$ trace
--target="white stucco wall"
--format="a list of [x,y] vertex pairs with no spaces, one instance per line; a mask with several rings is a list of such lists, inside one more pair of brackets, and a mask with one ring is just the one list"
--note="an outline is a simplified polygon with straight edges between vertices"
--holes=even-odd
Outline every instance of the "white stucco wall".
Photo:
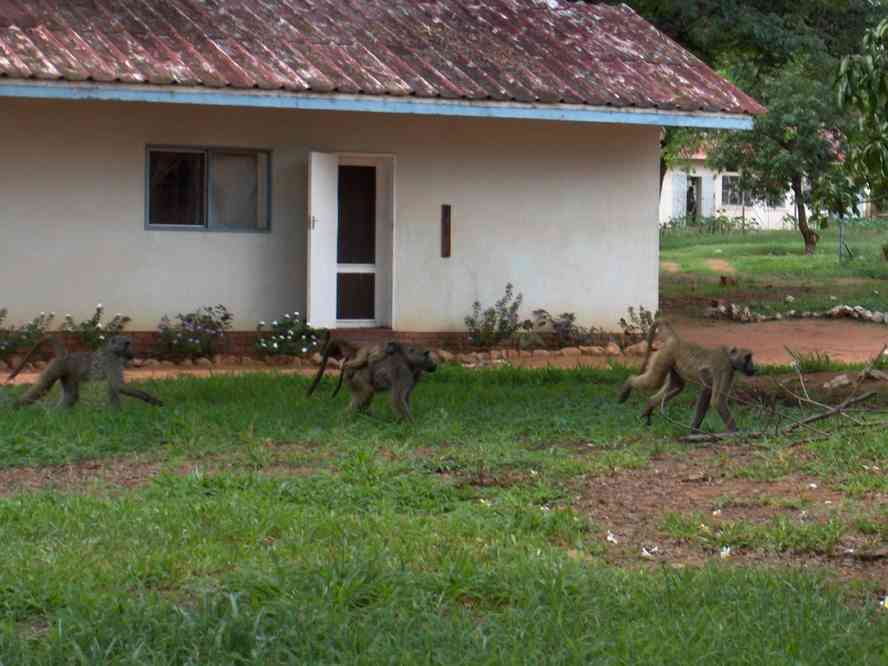
[[[394,327],[410,331],[461,330],[473,299],[491,305],[509,280],[525,295],[524,315],[536,308],[576,312],[581,324],[614,327],[628,305],[656,307],[658,283],[657,191],[658,187],[658,128],[475,119],[445,119],[366,114],[101,103],[0,100],[0,307],[7,306],[13,319],[24,320],[43,310],[88,316],[97,300],[109,311],[134,315],[133,330],[153,329],[160,317],[205,304],[224,303],[237,314],[236,329],[252,329],[257,321],[304,308],[306,299],[306,170],[309,150],[396,155]],[[150,144],[267,148],[273,150],[273,231],[268,234],[145,231],[145,146]],[[440,258],[440,205],[453,205],[453,251],[450,259]]]
[[722,200],[722,175],[737,175],[718,172],[706,166],[704,160],[690,160],[685,167],[668,170],[664,178],[662,194],[659,203],[659,218],[661,225],[671,219],[682,217],[685,213],[686,177],[700,177],[703,190],[701,205],[701,215],[705,217],[722,214],[732,217],[744,217],[750,221],[755,221],[759,229],[776,230],[788,228],[784,220],[785,215],[795,216],[795,211],[791,192],[786,193],[784,206],[769,206],[757,201],[751,206],[744,207],[724,204]]

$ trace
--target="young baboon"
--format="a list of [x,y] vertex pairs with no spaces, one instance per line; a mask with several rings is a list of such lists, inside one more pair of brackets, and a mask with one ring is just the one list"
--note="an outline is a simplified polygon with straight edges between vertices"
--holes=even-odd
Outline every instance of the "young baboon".
[[[99,351],[67,353],[60,339],[53,338],[53,342],[56,356],[42,372],[36,384],[29,389],[23,396],[14,402],[14,407],[20,407],[34,403],[46,394],[58,380],[62,384],[62,394],[59,406],[66,407],[73,407],[79,399],[80,382],[107,380],[109,401],[113,408],[120,409],[120,394],[140,399],[152,405],[162,406],[163,402],[144,391],[125,386],[123,372],[126,363],[134,357],[131,338],[124,336],[112,336]],[[10,375],[7,382],[11,381],[17,375],[43,341],[42,339],[29,352],[20,364]]]
[[[647,424],[651,425],[651,414],[658,404],[664,406],[681,392],[688,381],[701,383],[701,391],[697,400],[692,429],[698,431],[712,400],[728,431],[736,431],[736,425],[728,407],[728,400],[734,377],[734,372],[738,370],[749,376],[756,374],[751,351],[734,347],[705,348],[683,340],[677,336],[671,326],[666,321],[658,320],[652,324],[647,336],[648,348],[640,374],[630,378],[625,382],[619,396],[620,404],[627,400],[633,388],[652,390],[659,389],[649,400],[642,414]],[[665,331],[665,339],[657,351],[651,357],[651,348],[658,326]]]
[[337,394],[343,381],[347,383],[352,395],[349,411],[366,411],[377,392],[390,391],[393,409],[404,419],[411,420],[410,403],[411,393],[424,372],[435,372],[436,365],[429,351],[395,342],[357,349],[348,343],[337,339],[327,340],[322,357],[322,363],[308,391],[310,396],[320,381],[330,356],[340,355],[345,358],[339,380],[333,395]]

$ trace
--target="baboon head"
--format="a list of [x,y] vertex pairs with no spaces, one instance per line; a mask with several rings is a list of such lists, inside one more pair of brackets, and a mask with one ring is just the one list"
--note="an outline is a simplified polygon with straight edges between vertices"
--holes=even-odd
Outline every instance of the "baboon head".
[[756,374],[756,369],[752,360],[752,352],[746,349],[731,347],[728,352],[731,363],[733,367],[748,376],[752,376]]
[[135,355],[132,348],[132,340],[130,337],[117,335],[110,338],[106,344],[106,349],[115,355],[123,359],[128,360],[132,359]]
[[385,351],[386,355],[401,354],[404,358],[411,369],[416,370],[421,370],[427,372],[435,372],[437,366],[429,351],[418,347],[411,346],[407,346],[397,342],[390,342],[386,344]]

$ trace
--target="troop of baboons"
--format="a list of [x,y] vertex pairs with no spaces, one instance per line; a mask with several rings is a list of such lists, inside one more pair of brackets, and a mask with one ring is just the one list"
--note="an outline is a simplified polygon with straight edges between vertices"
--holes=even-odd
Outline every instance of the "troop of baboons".
[[[655,391],[641,414],[647,425],[651,425],[651,415],[658,404],[662,408],[682,391],[688,382],[700,384],[701,388],[696,404],[692,430],[698,430],[713,400],[728,431],[736,431],[736,424],[727,405],[736,370],[752,376],[755,372],[751,351],[734,347],[707,348],[682,340],[665,320],[657,319],[650,326],[647,336],[647,349],[640,373],[626,380],[618,397],[619,403],[626,402],[633,388]],[[376,393],[389,391],[392,407],[401,419],[413,421],[410,404],[411,393],[424,373],[436,371],[436,364],[429,350],[393,341],[359,348],[340,338],[331,338],[327,332],[323,346],[320,366],[306,394],[310,397],[323,377],[329,358],[341,359],[341,371],[333,396],[337,395],[344,381],[352,394],[348,411],[364,411],[368,409]],[[45,395],[57,381],[62,383],[61,407],[72,407],[78,402],[81,382],[103,380],[107,382],[110,405],[115,408],[120,408],[120,394],[134,397],[156,406],[162,406],[163,402],[146,392],[124,385],[123,369],[133,356],[132,342],[129,337],[120,335],[111,337],[99,351],[68,353],[60,339],[52,338],[55,357],[43,371],[35,384],[13,403],[16,408],[31,404]],[[10,374],[8,382],[18,375],[44,340],[40,340]],[[659,329],[664,335],[658,349],[654,352],[654,340]]]

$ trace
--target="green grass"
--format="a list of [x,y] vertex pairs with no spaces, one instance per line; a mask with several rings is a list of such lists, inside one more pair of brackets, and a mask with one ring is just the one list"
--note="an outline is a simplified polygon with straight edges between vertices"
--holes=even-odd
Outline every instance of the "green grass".
[[[606,564],[605,530],[576,508],[575,497],[585,479],[619,470],[647,468],[663,456],[683,456],[688,449],[674,440],[683,429],[659,417],[649,432],[638,423],[639,399],[618,406],[613,399],[627,370],[468,370],[446,367],[422,383],[415,393],[416,425],[396,423],[384,401],[374,405],[372,417],[344,416],[345,397],[326,399],[333,382],[326,380],[317,398],[305,400],[306,378],[271,374],[148,382],[147,387],[169,405],[159,410],[128,400],[119,414],[106,411],[99,388],[89,388],[82,406],[69,412],[40,408],[0,412],[2,466],[154,460],[169,470],[139,488],[91,486],[16,494],[0,499],[0,664],[256,664],[279,663],[526,664],[531,663],[682,664],[880,664],[888,661],[888,614],[876,609],[876,595],[859,596],[818,574],[737,567],[729,561],[700,568],[627,569]],[[677,515],[662,532],[715,547],[721,543],[778,553],[825,552],[849,531],[884,539],[884,511],[838,516],[831,526],[737,524],[725,535],[711,538]],[[765,441],[756,450],[772,474],[807,469],[838,485],[866,473],[863,463],[888,468],[888,442],[879,432],[847,437],[837,424],[834,436],[796,458],[792,441]],[[689,421],[691,397],[677,399],[668,414],[677,421]],[[735,411],[743,427],[753,427],[756,413],[740,406]],[[857,481],[881,479],[879,470]],[[706,425],[721,428],[717,416]]]
[[[690,299],[724,298],[750,306],[756,312],[767,314],[783,313],[789,310],[804,311],[822,311],[842,302],[884,311],[888,292],[884,282],[888,277],[888,264],[882,256],[881,246],[888,241],[888,225],[849,225],[846,233],[847,243],[856,256],[851,260],[838,262],[838,231],[833,228],[821,232],[821,239],[813,256],[804,256],[801,235],[794,231],[769,231],[723,235],[687,233],[669,233],[661,236],[661,260],[676,263],[681,271],[676,273],[661,272],[661,296],[666,306]],[[736,269],[737,287],[724,288],[719,285],[720,272],[705,265],[711,259],[725,260]],[[785,303],[786,294],[796,298],[793,303]]]

